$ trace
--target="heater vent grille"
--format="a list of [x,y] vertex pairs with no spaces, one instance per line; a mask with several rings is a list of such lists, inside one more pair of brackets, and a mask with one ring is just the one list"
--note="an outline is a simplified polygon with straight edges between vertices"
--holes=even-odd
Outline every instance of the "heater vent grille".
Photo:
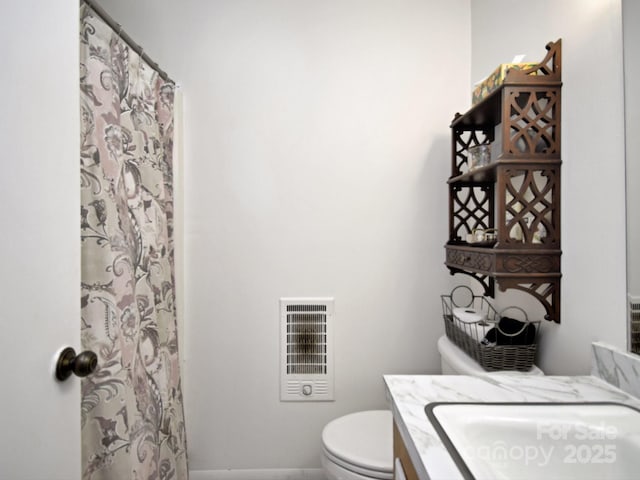
[[307,304],[309,305],[287,305],[287,312],[327,312],[327,305]]
[[301,313],[287,313],[287,335],[286,339],[287,357],[287,374],[327,374],[327,314]]
[[333,364],[332,359],[331,330],[333,315],[333,299],[304,299],[282,298],[281,303],[281,400],[292,401],[306,401],[333,400]]

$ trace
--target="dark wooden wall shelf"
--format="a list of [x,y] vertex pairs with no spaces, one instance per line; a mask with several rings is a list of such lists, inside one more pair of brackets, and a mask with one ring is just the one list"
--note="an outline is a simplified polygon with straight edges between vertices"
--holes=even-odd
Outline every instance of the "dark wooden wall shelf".
[[[446,247],[446,265],[452,274],[463,273],[471,276],[482,284],[486,295],[494,296],[496,283],[500,290],[517,289],[528,293],[540,301],[546,311],[546,319],[560,322],[561,237],[560,233],[561,113],[561,40],[547,44],[547,55],[538,65],[526,70],[509,70],[502,85],[464,114],[456,114],[451,124],[452,138],[451,175],[447,182],[449,186],[449,237]],[[470,169],[469,148],[485,144],[491,145],[493,156],[490,164]],[[477,229],[495,229],[497,240],[493,247],[477,246],[467,242],[467,236]]]

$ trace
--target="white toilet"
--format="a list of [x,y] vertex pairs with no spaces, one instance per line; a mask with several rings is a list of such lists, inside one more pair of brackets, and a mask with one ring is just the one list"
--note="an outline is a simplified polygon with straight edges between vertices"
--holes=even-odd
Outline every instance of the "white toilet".
[[[389,410],[377,410],[352,413],[336,419],[326,425],[322,434],[323,453],[322,458],[322,465],[328,480],[358,480],[393,479],[393,451],[392,416]],[[448,375],[456,374],[477,376],[492,375],[498,372],[486,372],[479,364],[450,341],[446,336],[442,336],[437,343],[441,358],[442,373]],[[515,375],[545,375],[535,364],[529,372],[499,372]]]
[[332,421],[325,426],[322,433],[322,442],[323,446],[322,465],[328,480],[354,480],[393,479],[393,452],[392,429],[392,413],[387,410],[374,410],[357,412],[343,416]]

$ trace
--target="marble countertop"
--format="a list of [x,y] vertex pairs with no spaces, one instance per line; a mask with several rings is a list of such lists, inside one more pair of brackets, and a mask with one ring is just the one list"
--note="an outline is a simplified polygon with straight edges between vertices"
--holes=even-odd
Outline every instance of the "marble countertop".
[[421,480],[458,479],[463,478],[427,417],[424,409],[426,404],[437,401],[478,402],[543,402],[610,401],[628,404],[640,408],[640,400],[594,376],[543,376],[537,377],[502,374],[481,377],[450,375],[385,375],[384,380],[394,418],[418,474]]

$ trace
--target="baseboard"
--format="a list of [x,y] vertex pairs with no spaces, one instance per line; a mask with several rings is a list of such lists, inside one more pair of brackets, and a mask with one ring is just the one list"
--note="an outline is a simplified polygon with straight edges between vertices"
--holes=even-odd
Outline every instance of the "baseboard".
[[326,477],[322,469],[249,469],[247,470],[218,470],[196,471],[190,471],[189,476],[190,480],[326,480]]

